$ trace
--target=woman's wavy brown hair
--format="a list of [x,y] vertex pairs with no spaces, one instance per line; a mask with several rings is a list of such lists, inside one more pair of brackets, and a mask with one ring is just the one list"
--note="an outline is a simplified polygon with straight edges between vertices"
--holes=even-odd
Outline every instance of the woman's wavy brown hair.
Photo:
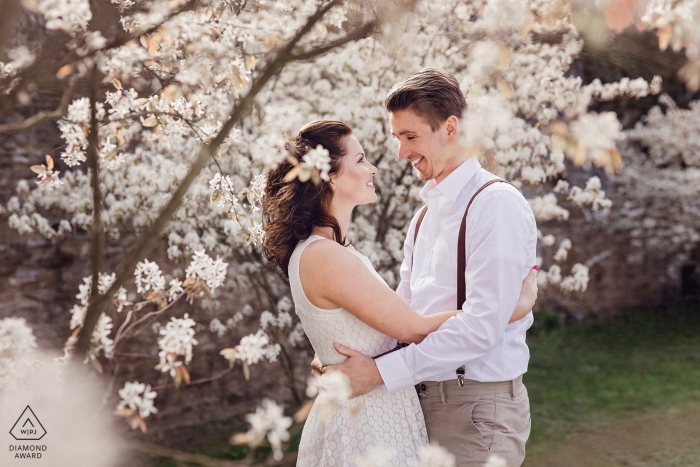
[[[285,160],[269,173],[263,199],[263,228],[265,233],[263,243],[263,251],[268,261],[280,267],[287,277],[290,258],[297,244],[309,237],[314,226],[329,227],[334,231],[334,240],[342,245],[346,245],[346,239],[342,235],[337,219],[330,213],[329,209],[332,191],[328,183],[323,181],[317,185],[310,181],[302,182],[296,178],[288,182],[284,181],[285,176],[294,166]],[[329,120],[318,120],[305,125],[294,138],[285,144],[286,150],[299,161],[312,149],[320,145],[329,151],[331,162],[330,174],[338,172],[342,159],[346,154],[346,149],[343,139],[352,134],[352,129],[344,122]]]

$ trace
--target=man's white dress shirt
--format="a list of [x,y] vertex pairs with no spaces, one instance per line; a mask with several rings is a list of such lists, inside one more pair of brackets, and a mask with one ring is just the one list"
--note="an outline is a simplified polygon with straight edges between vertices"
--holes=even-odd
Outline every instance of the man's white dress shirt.
[[527,201],[517,189],[506,183],[494,183],[477,196],[469,209],[466,232],[466,302],[457,306],[457,244],[459,227],[469,200],[482,185],[498,177],[483,169],[475,158],[469,158],[438,184],[431,179],[421,191],[420,196],[429,207],[420,229],[417,242],[414,246],[414,232],[420,210],[413,216],[404,244],[404,258],[400,271],[401,281],[396,291],[418,312],[425,315],[462,308],[464,313],[450,319],[422,341],[375,360],[388,391],[394,392],[422,381],[443,381],[457,378],[456,369],[465,364],[465,378],[484,382],[509,381],[527,372],[529,350],[525,342],[526,332],[534,320],[531,314],[521,320],[508,324],[518,299],[523,281],[536,261],[537,230],[534,215]]

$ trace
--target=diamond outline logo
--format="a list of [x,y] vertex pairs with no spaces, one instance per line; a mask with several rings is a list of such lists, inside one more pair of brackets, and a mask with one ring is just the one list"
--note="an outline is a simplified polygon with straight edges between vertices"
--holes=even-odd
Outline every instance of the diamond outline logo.
[[[17,440],[40,440],[47,433],[45,429],[29,405],[28,404],[13,426],[9,433]],[[37,429],[36,425],[32,421],[32,417],[43,433],[37,438],[21,437],[23,436],[17,437],[13,432],[19,423],[24,419],[24,423],[18,428],[23,429],[27,424],[28,421],[32,428]],[[27,413],[28,410],[31,413]]]

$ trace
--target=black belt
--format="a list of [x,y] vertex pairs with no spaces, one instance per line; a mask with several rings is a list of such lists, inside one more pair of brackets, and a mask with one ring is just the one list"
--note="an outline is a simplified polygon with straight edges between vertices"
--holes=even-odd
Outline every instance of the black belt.
[[372,358],[374,359],[378,358],[398,350],[405,347],[409,346],[410,345],[402,342],[397,342],[395,348],[375,356]]
[[[461,365],[456,371],[457,378],[459,387],[463,387],[464,383],[465,367]],[[395,348],[380,354],[371,358],[375,359],[381,357],[405,347],[410,345],[402,342],[397,342]],[[416,385],[416,389],[418,389],[418,385]]]

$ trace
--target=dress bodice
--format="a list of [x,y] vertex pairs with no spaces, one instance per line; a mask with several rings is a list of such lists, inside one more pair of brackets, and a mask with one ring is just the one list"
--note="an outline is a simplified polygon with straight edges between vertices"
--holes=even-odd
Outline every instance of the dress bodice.
[[[322,364],[326,365],[340,363],[347,358],[335,351],[333,344],[337,342],[370,356],[378,355],[395,347],[397,341],[372,328],[342,308],[332,309],[322,309],[315,306],[310,302],[304,292],[300,278],[299,269],[301,257],[306,246],[315,241],[328,240],[323,237],[316,235],[312,235],[307,239],[299,243],[292,254],[289,264],[289,277],[292,296],[297,314],[302,322],[303,328]],[[384,282],[367,257],[352,249],[347,249],[358,256],[365,266],[369,268],[378,279]]]

